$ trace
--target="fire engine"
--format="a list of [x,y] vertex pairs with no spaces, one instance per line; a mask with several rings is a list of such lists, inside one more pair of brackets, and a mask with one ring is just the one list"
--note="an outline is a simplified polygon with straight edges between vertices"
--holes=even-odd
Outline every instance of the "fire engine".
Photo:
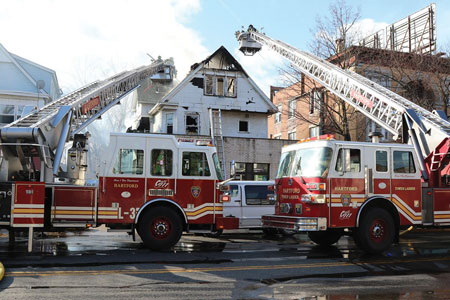
[[[157,250],[169,248],[178,242],[183,231],[222,228],[233,225],[234,221],[223,217],[221,200],[222,192],[219,183],[222,175],[215,147],[208,141],[186,139],[178,140],[172,135],[125,133],[111,133],[109,147],[105,149],[99,169],[97,185],[87,185],[86,176],[89,132],[80,133],[89,124],[135,89],[143,79],[171,67],[160,60],[151,65],[124,72],[102,81],[97,81],[71,93],[35,111],[0,129],[2,158],[0,173],[0,228],[8,228],[11,237],[15,231],[28,229],[29,236],[28,250],[32,251],[33,231],[61,231],[70,229],[94,227],[105,223],[111,229],[128,231],[134,236],[135,230],[148,248]],[[65,152],[65,144],[72,140],[72,147]],[[67,164],[62,164],[64,156]]]
[[241,51],[248,55],[253,55],[265,45],[287,59],[304,74],[318,82],[329,91],[393,134],[395,138],[402,137],[403,144],[381,144],[375,133],[373,143],[338,141],[329,136],[309,139],[283,148],[275,185],[277,199],[275,214],[263,216],[263,226],[270,228],[285,228],[307,233],[312,241],[321,245],[332,245],[345,233],[350,233],[358,246],[368,253],[380,253],[388,249],[392,243],[398,241],[400,229],[413,226],[450,226],[450,124],[445,113],[437,111],[430,112],[385,88],[351,71],[342,69],[324,60],[260,33],[251,25],[247,31],[236,32]]

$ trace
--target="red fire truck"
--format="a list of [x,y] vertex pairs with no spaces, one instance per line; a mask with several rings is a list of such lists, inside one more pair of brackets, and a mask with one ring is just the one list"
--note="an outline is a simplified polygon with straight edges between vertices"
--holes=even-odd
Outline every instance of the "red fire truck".
[[[178,140],[172,135],[142,134],[133,133],[111,134],[109,147],[104,150],[98,178],[98,187],[85,184],[89,133],[80,134],[81,130],[136,88],[141,80],[158,72],[163,72],[168,66],[161,60],[152,65],[119,74],[103,81],[93,83],[47,105],[0,129],[2,155],[0,193],[0,227],[10,230],[11,235],[18,230],[29,229],[29,252],[32,248],[33,230],[51,231],[84,228],[106,224],[109,228],[126,230],[134,235],[135,229],[148,248],[157,250],[169,248],[178,242],[183,231],[194,230],[211,230],[237,227],[235,218],[223,218],[222,211],[221,171],[215,148],[208,141]],[[61,163],[66,141],[73,141],[73,145],[67,152],[67,162],[64,168]]]
[[404,144],[380,144],[375,133],[373,143],[338,141],[329,136],[311,139],[283,148],[275,185],[277,199],[275,214],[263,216],[263,226],[270,228],[283,228],[307,232],[311,240],[320,245],[332,245],[346,232],[352,235],[357,245],[368,253],[379,253],[389,248],[391,244],[399,239],[399,230],[403,227],[416,226],[439,226],[450,225],[450,124],[445,113],[437,111],[429,112],[406,99],[351,71],[342,69],[326,61],[262,34],[250,26],[248,30],[235,33],[245,54],[251,55],[260,50],[263,44],[286,58],[305,75],[310,77],[395,136],[403,139]]

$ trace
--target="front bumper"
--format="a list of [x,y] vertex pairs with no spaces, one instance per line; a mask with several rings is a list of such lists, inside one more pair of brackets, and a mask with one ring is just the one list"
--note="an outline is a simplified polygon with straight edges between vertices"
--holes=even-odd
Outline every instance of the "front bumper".
[[262,218],[263,227],[270,228],[286,229],[298,231],[323,231],[327,230],[327,218],[310,217],[312,218],[304,217],[281,216],[279,215],[263,215]]

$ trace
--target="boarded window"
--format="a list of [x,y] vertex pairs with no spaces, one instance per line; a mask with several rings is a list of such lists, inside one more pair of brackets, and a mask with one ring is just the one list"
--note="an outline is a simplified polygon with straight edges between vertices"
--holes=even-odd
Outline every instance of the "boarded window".
[[172,176],[173,155],[172,151],[167,149],[153,149],[151,153],[151,175],[154,176]]

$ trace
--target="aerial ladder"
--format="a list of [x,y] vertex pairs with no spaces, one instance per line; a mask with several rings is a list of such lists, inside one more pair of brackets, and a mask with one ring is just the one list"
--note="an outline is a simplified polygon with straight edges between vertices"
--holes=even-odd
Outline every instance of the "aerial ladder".
[[240,44],[240,50],[246,55],[252,55],[261,50],[263,44],[291,62],[302,73],[318,82],[332,93],[349,104],[361,113],[381,126],[394,135],[394,140],[401,137],[404,143],[409,143],[413,145],[419,159],[424,186],[433,187],[441,187],[441,168],[448,162],[450,154],[450,125],[445,112],[441,111],[430,112],[416,104],[370,80],[350,70],[343,69],[327,61],[309,53],[299,50],[281,41],[273,39],[258,31],[251,24],[247,31],[236,31],[236,37]]
[[[2,162],[0,172],[1,182],[12,181],[37,181],[52,183],[57,178],[76,184],[84,184],[84,177],[87,166],[87,147],[88,133],[80,134],[86,127],[137,88],[142,80],[164,70],[164,68],[172,66],[165,64],[163,60],[158,60],[148,66],[143,66],[129,71],[125,71],[101,81],[96,81],[70,93],[38,109],[0,129],[0,141],[2,148]],[[61,162],[66,143],[73,140],[73,146],[68,152],[67,172],[62,169]]]

